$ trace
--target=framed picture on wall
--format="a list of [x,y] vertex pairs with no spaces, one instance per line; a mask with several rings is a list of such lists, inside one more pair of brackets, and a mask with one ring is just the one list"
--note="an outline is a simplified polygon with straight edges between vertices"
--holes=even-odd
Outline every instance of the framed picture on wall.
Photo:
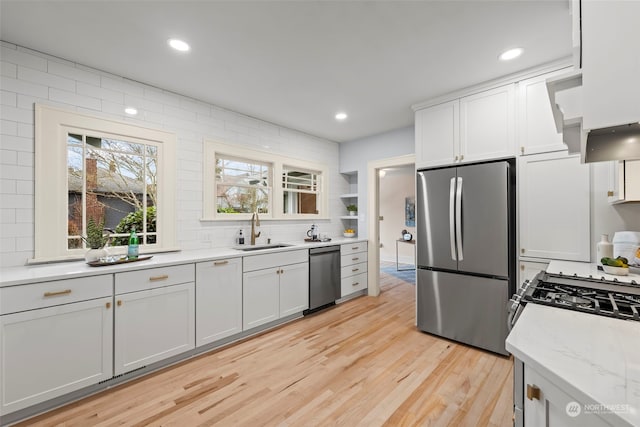
[[413,196],[405,198],[405,225],[409,227],[415,227],[415,200]]

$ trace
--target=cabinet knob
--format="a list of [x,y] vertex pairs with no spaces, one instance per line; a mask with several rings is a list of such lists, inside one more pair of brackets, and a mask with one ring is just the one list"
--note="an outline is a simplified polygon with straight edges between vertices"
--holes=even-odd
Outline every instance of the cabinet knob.
[[111,307],[111,302],[106,302],[105,307],[106,305],[106,309],[110,309]]
[[540,400],[540,396],[541,392],[540,388],[534,385],[528,384],[527,383],[527,388],[526,392],[528,400]]
[[121,306],[122,304],[122,300],[118,300],[117,302],[117,306]]
[[524,155],[525,153],[525,147],[523,146],[519,147],[521,148],[521,154]]
[[521,267],[520,267],[523,272],[525,269],[525,265],[523,265],[525,264],[521,265]]
[[614,191],[607,191],[607,196],[609,197],[613,197],[614,195]]
[[521,253],[524,254],[525,253],[525,249],[523,248],[521,248]]

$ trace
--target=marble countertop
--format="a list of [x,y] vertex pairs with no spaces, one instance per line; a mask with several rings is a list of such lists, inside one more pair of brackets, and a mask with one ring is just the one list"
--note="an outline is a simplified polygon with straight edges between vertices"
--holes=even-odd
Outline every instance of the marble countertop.
[[[623,405],[621,409],[607,415],[608,419],[614,418],[616,425],[640,426],[640,322],[623,320],[530,303],[526,305],[506,341],[507,350],[583,404]],[[547,271],[598,277],[602,275],[595,264],[553,261]],[[629,276],[614,276],[622,281],[640,280]]]
[[277,252],[305,249],[316,247],[338,245],[352,243],[363,242],[367,239],[339,237],[327,242],[276,242],[291,245],[286,247],[264,249],[249,251],[243,251],[232,247],[148,254],[143,253],[140,255],[153,255],[153,258],[144,261],[120,264],[111,266],[93,267],[89,266],[83,261],[64,262],[4,268],[0,272],[0,287],[12,286],[41,281],[47,281],[106,274],[117,272],[138,270],[157,267],[184,264],[228,258],[249,256]]

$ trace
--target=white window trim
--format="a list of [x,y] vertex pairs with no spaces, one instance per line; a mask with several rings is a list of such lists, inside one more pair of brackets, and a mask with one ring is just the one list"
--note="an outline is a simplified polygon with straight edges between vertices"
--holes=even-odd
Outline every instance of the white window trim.
[[[251,219],[251,214],[247,213],[229,214],[218,213],[216,207],[216,187],[215,164],[216,153],[249,160],[271,163],[272,167],[272,193],[269,208],[270,214],[260,214],[260,220],[329,219],[328,210],[329,178],[328,168],[326,164],[314,163],[303,160],[277,155],[270,152],[208,140],[204,140],[204,174],[203,217],[200,221],[222,221],[245,220]],[[321,187],[318,214],[286,214],[281,212],[284,201],[282,183],[283,165],[292,168],[298,168],[310,171],[314,171],[321,175]]]
[[175,150],[176,141],[175,134],[118,121],[89,115],[40,104],[35,104],[35,213],[34,258],[27,263],[36,263],[71,260],[83,257],[86,249],[67,249],[67,197],[68,193],[67,172],[67,133],[72,129],[113,136],[123,139],[132,138],[143,141],[148,141],[161,145],[158,154],[158,194],[157,208],[159,213],[156,226],[158,233],[157,240],[152,249],[144,252],[156,252],[177,250],[176,236],[175,189],[176,185]]

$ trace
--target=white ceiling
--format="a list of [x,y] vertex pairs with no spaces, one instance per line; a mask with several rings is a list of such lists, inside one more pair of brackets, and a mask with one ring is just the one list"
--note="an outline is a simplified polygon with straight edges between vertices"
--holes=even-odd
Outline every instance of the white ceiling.
[[[185,95],[271,122],[339,142],[356,139],[413,124],[411,105],[439,95],[569,56],[571,52],[571,20],[567,0],[439,1],[143,1],[25,1],[1,0],[0,36],[3,40]],[[517,46],[525,48],[524,56],[509,63],[498,62],[497,57],[503,50]],[[188,54],[169,50],[166,40],[172,37],[182,38],[192,46]],[[336,122],[333,115],[340,110],[350,114],[345,122]]]

